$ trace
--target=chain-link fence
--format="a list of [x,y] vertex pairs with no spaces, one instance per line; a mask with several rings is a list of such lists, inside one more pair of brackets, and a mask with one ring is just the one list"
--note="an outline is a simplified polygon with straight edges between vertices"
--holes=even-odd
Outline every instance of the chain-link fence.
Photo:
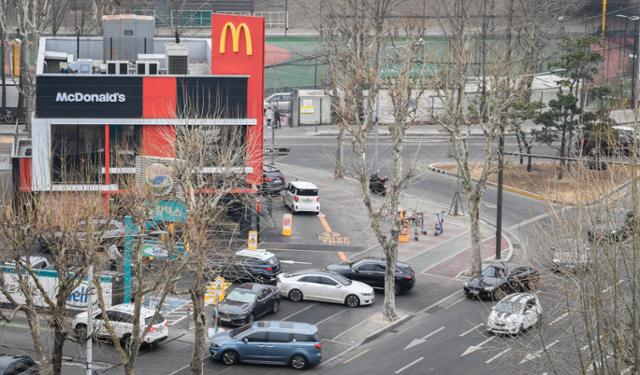
[[[211,28],[211,17],[215,10],[200,10],[196,9],[190,10],[172,10],[168,12],[164,12],[153,9],[138,9],[133,12],[139,15],[148,15],[154,17],[154,26],[159,27],[198,28]],[[287,11],[257,11],[253,12],[245,11],[217,11],[216,13],[260,16],[265,18],[265,27],[268,29],[285,29],[287,25]]]

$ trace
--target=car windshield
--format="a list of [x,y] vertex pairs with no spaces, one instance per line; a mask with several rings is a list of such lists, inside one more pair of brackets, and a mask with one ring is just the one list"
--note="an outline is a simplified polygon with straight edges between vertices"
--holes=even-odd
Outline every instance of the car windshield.
[[271,265],[277,265],[279,263],[277,258],[276,256],[272,256],[272,257],[266,259],[266,262]]
[[351,285],[352,281],[341,275],[340,274],[332,273],[331,275],[334,279],[340,283],[345,286]]
[[251,303],[255,301],[256,299],[256,294],[250,291],[245,290],[235,289],[228,295],[227,295],[225,299],[232,302]]
[[318,190],[316,189],[298,189],[297,191],[297,195],[302,196],[318,196]]
[[501,277],[503,271],[493,266],[490,266],[483,270],[481,274],[482,276],[496,278]]
[[524,305],[519,303],[505,302],[500,302],[495,306],[495,310],[498,312],[505,313],[520,313],[523,309]]
[[[159,313],[155,320],[154,319],[152,325],[160,324],[164,322],[165,320],[165,318],[160,314]],[[145,318],[145,325],[149,325],[152,321],[153,316],[148,316],[150,317]]]
[[235,329],[234,329],[230,331],[230,337],[234,338],[251,328],[251,324],[248,324]]

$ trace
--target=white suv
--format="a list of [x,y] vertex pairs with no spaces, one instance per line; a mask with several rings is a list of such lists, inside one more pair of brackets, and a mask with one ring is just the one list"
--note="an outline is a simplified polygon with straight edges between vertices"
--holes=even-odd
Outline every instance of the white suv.
[[289,207],[293,213],[303,211],[319,213],[320,211],[320,199],[317,186],[313,183],[300,181],[294,181],[289,183],[285,192],[284,199],[285,205]]
[[[134,304],[121,304],[110,307],[106,312],[110,322],[116,334],[123,343],[127,343],[130,340],[133,330]],[[154,344],[163,341],[168,337],[168,322],[163,316],[159,314],[149,329],[144,335],[143,343]],[[83,312],[75,316],[72,326],[77,337],[81,340],[87,339],[87,312]],[[101,310],[93,313],[93,335],[102,338],[111,338],[111,337],[102,319],[102,315]],[[151,321],[155,311],[141,306],[140,319],[140,331],[143,332],[146,327]]]

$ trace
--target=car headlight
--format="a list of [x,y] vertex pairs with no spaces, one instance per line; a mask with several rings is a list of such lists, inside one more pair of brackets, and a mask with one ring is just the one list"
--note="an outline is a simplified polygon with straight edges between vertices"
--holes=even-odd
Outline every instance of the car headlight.
[[467,287],[469,286],[468,282],[465,281],[463,284],[466,288]]
[[490,292],[496,289],[494,288],[496,287],[490,286],[489,287],[485,287],[484,290]]
[[212,343],[211,346],[213,348],[218,348],[222,347],[220,345],[216,343]]
[[362,293],[362,296],[368,297],[372,296],[372,293],[368,292],[364,292],[366,293]]

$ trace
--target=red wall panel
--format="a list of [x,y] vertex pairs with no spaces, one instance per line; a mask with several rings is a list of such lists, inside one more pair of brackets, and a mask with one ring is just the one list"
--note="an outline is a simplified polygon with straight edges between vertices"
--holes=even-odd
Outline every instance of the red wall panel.
[[175,150],[176,128],[171,125],[142,125],[142,142],[141,153],[146,156],[165,157],[175,157]]
[[32,177],[31,174],[31,158],[19,158],[19,183],[18,187],[20,192],[30,192],[31,190]]
[[143,118],[172,118],[176,117],[176,77],[143,77]]

